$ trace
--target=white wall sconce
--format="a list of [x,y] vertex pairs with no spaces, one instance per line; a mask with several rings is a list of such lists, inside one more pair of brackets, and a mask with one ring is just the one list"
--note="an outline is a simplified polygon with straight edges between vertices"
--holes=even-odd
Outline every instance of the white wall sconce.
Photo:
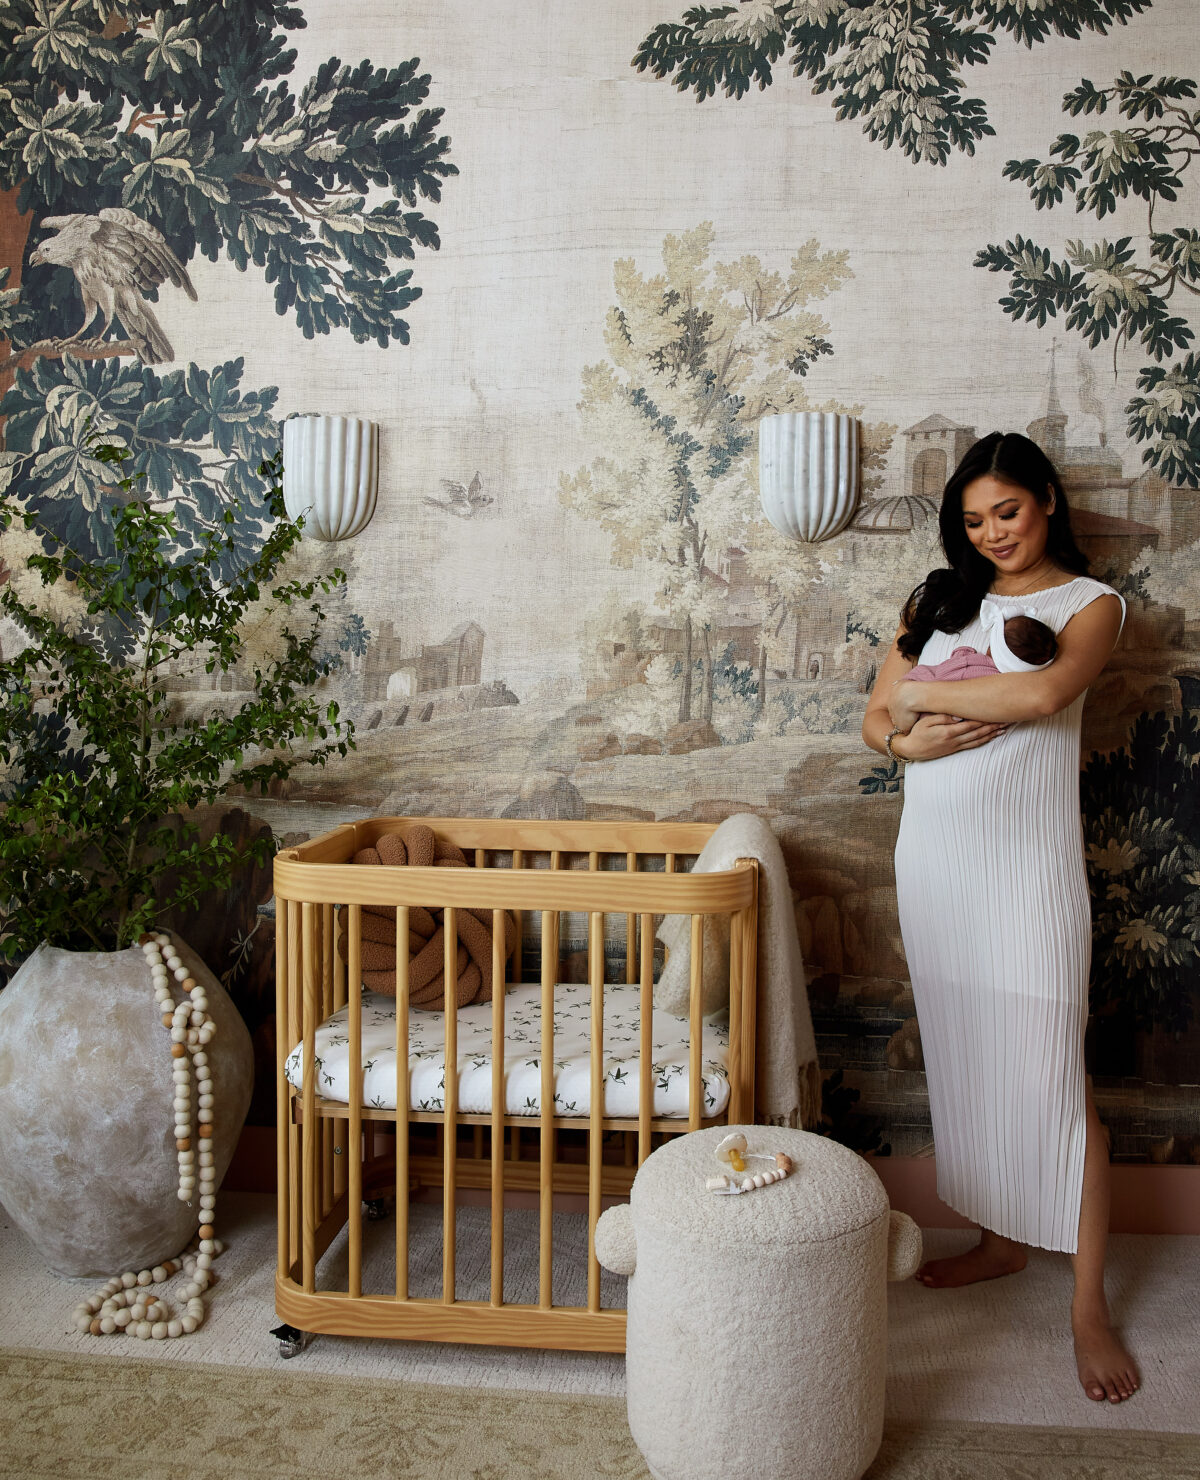
[[375,512],[378,483],[378,424],[361,418],[304,414],[287,419],[283,428],[283,488],[286,510],[293,520],[304,517],[304,536],[330,542],[352,538],[365,528]]
[[816,542],[827,540],[842,531],[855,515],[859,492],[859,436],[857,419],[845,414],[828,412],[789,412],[766,416],[759,421],[759,483],[762,508],[769,521],[783,535],[793,540]]

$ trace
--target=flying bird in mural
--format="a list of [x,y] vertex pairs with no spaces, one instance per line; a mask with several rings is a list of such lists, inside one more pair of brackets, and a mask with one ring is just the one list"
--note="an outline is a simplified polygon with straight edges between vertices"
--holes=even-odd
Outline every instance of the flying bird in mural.
[[98,313],[104,314],[102,335],[107,333],[115,316],[146,365],[173,360],[175,352],[143,295],[168,281],[183,289],[194,302],[198,298],[186,270],[157,229],[126,208],[105,208],[95,215],[78,214],[45,218],[42,224],[56,233],[42,241],[30,258],[31,265],[48,264],[70,268],[76,279],[83,301],[85,320],[72,339],[81,340]]
[[481,474],[477,470],[468,487],[455,480],[441,479],[442,485],[448,497],[440,500],[425,496],[424,502],[433,507],[461,518],[471,518],[493,503],[494,499],[482,492]]

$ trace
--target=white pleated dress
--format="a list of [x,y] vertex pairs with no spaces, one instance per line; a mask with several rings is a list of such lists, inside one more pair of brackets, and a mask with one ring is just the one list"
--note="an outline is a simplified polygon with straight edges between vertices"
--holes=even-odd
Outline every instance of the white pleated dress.
[[[1001,1235],[1046,1249],[1076,1251],[1085,1150],[1084,1034],[1091,952],[1091,921],[1079,801],[1080,731],[1084,694],[1068,707],[1048,718],[1017,723],[985,745],[905,768],[903,812],[895,854],[899,916],[923,1045],[937,1162],[937,1195],[960,1214]],[[1032,612],[1058,633],[1076,613],[1103,595],[1120,594],[1088,576],[1054,588],[993,601]],[[920,663],[937,664],[962,645],[987,650],[978,616],[959,633],[934,632],[922,649]]]

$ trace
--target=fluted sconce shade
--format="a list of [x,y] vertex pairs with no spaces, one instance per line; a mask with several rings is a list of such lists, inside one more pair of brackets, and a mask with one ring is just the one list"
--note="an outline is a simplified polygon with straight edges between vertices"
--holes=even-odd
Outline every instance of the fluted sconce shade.
[[780,533],[793,540],[817,542],[829,539],[847,527],[857,508],[859,487],[859,443],[857,419],[841,413],[791,412],[765,416],[759,423],[759,461],[760,499],[765,516]]
[[359,534],[371,520],[376,508],[378,477],[378,424],[356,417],[306,415],[287,419],[283,429],[283,486],[285,506],[291,519],[304,518],[304,535],[324,541],[341,541]]

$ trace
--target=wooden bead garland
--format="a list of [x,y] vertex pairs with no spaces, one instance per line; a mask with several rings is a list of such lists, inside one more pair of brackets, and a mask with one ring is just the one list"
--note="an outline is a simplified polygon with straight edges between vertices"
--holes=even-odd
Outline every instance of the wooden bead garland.
[[[177,1197],[190,1205],[198,1191],[200,1227],[183,1255],[139,1272],[128,1272],[110,1279],[98,1294],[74,1307],[76,1330],[94,1335],[129,1334],[144,1339],[172,1339],[196,1331],[205,1319],[204,1293],[214,1281],[211,1261],[224,1250],[223,1242],[214,1237],[215,1191],[214,1157],[211,1145],[214,1097],[206,1047],[216,1033],[204,987],[191,976],[166,933],[151,933],[139,938],[164,1026],[170,1029],[174,1087],[174,1125],[179,1178]],[[164,1298],[148,1294],[148,1287],[169,1280],[182,1269],[188,1281],[181,1291],[187,1314],[174,1317]],[[199,1147],[193,1150],[192,1074],[196,1084],[195,1119]],[[170,983],[173,976],[186,996],[177,1004]]]

